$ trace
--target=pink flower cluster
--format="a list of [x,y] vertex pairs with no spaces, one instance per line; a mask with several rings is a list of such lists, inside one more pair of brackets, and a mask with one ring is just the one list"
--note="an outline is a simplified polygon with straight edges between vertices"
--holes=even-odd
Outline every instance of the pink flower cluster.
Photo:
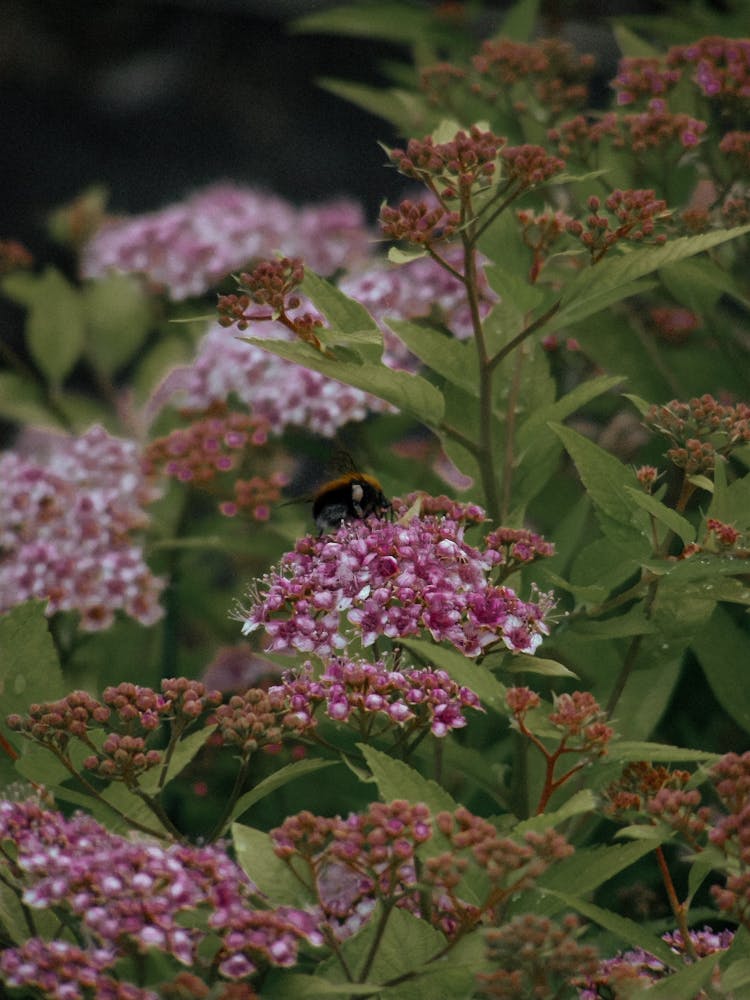
[[350,201],[336,201],[297,210],[284,200],[255,189],[226,184],[208,187],[182,202],[155,212],[130,219],[109,221],[96,233],[85,248],[82,261],[82,275],[87,278],[100,278],[111,270],[143,274],[150,283],[176,301],[203,294],[229,274],[258,259],[271,257],[277,252],[302,257],[311,269],[326,275],[367,257],[369,235],[360,206]]
[[38,461],[9,450],[0,457],[0,479],[3,483],[0,512],[0,612],[35,597],[47,600],[47,613],[74,610],[80,613],[80,628],[91,631],[108,627],[119,609],[144,624],[152,624],[163,615],[158,599],[165,582],[152,574],[131,534],[149,522],[143,507],[155,499],[156,493],[142,472],[136,443],[112,437],[97,425],[78,438],[51,438],[48,456]]
[[286,653],[299,652],[327,657],[342,651],[355,637],[367,648],[381,635],[393,639],[428,632],[436,642],[446,641],[470,657],[500,646],[513,651],[534,652],[548,631],[544,618],[554,604],[549,595],[541,595],[536,602],[524,602],[511,589],[492,583],[492,568],[504,558],[497,550],[480,550],[464,541],[464,524],[446,516],[416,516],[404,524],[375,519],[344,525],[334,533],[316,538],[307,536],[282,558],[281,564],[251,589],[249,606],[236,611],[245,635],[261,628],[267,633],[269,650]]
[[[156,949],[189,966],[200,965],[198,947],[214,944],[213,963],[224,977],[235,979],[251,975],[262,965],[294,965],[300,941],[323,943],[311,914],[287,908],[272,910],[256,909],[252,901],[254,889],[242,871],[220,847],[200,847],[133,840],[112,834],[91,818],[79,813],[68,820],[30,800],[23,803],[0,801],[0,840],[13,844],[13,862],[6,853],[0,857],[5,879],[19,889],[24,904],[32,910],[51,909],[58,911],[66,922],[77,921],[90,945],[88,963],[95,969],[102,949],[116,956]],[[19,968],[34,963],[33,957],[12,947],[1,954],[0,969],[5,976],[18,975]]]
[[358,732],[368,731],[367,718],[381,716],[389,723],[408,726],[415,730],[429,729],[433,736],[444,737],[452,730],[466,726],[463,708],[482,709],[478,696],[468,688],[459,685],[442,669],[391,669],[382,661],[373,663],[360,659],[335,658],[327,662],[325,672],[316,679],[310,660],[304,664],[300,673],[287,672],[280,684],[269,688],[269,697],[273,705],[285,707],[305,723],[312,724],[317,707],[324,702],[327,714],[332,720],[346,722],[351,720]]

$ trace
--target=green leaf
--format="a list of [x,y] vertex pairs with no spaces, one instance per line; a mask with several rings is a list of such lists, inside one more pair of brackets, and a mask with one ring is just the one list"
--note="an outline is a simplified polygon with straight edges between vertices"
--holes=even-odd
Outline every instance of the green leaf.
[[615,740],[608,745],[608,759],[620,763],[646,760],[652,762],[672,763],[681,762],[697,762],[704,763],[713,762],[719,759],[718,754],[691,748],[685,748],[643,741]]
[[653,622],[645,615],[642,602],[638,604],[626,613],[600,620],[588,618],[583,618],[572,623],[571,628],[578,634],[584,637],[599,641],[604,638],[621,638],[654,633],[657,629]]
[[694,236],[678,237],[659,247],[643,247],[617,256],[613,255],[606,257],[592,268],[588,268],[578,274],[567,286],[563,296],[561,308],[555,319],[556,325],[564,326],[580,320],[642,289],[638,287],[642,278],[662,268],[750,232],[750,226],[746,225],[726,230],[718,230]]
[[59,418],[47,406],[45,395],[40,386],[29,378],[11,371],[0,371],[0,416],[10,421],[59,428],[61,423]]
[[513,673],[522,672],[533,673],[550,677],[564,677],[573,678],[578,677],[575,673],[561,663],[555,660],[522,653],[516,653],[504,657],[500,669]]
[[340,997],[346,998],[360,996],[372,998],[379,994],[377,983],[359,983],[355,984],[346,982],[334,983],[319,974],[308,975],[271,969],[264,981],[264,996],[283,998],[283,1000],[333,1000]]
[[596,808],[597,802],[593,792],[589,789],[582,789],[571,796],[559,809],[534,816],[517,824],[513,830],[514,836],[524,834],[529,831],[542,832],[555,826],[574,816],[589,812]]
[[458,806],[454,799],[435,781],[425,778],[407,764],[392,757],[365,744],[358,745],[376,782],[382,799],[386,802],[396,799],[405,799],[412,803],[425,803],[433,813],[443,811],[454,811]]
[[387,318],[388,325],[415,355],[432,370],[452,384],[457,385],[473,397],[478,397],[479,389],[479,376],[476,352],[473,344],[459,341],[434,328],[407,320],[398,320]]
[[625,486],[636,486],[634,473],[597,445],[569,428],[550,423],[551,429],[558,435],[575,464],[589,496],[595,507],[603,532],[618,545],[628,548],[631,556],[650,553],[651,547],[648,516],[626,495]]
[[419,110],[420,98],[412,92],[396,88],[384,88],[326,77],[317,79],[317,84],[324,90],[353,104],[371,114],[382,118],[394,124],[402,134],[409,134],[416,119],[422,117]]
[[698,658],[705,676],[719,704],[744,731],[750,733],[750,686],[747,681],[748,664],[750,660],[750,636],[746,628],[741,630],[727,610],[718,604],[707,625],[697,632],[692,642],[692,648]]
[[585,917],[609,931],[631,948],[641,948],[652,954],[670,968],[678,967],[681,961],[660,938],[654,936],[637,923],[566,892],[548,888],[547,892],[561,901],[566,906],[576,910]]
[[113,274],[87,285],[83,291],[83,300],[86,322],[86,353],[96,370],[109,377],[136,355],[146,338],[151,322],[151,313],[148,299],[141,283],[127,275]]
[[179,740],[171,756],[165,777],[160,786],[159,783],[162,771],[161,767],[149,770],[143,777],[140,783],[142,789],[149,794],[154,795],[162,788],[179,775],[182,771],[205,745],[215,730],[216,725],[204,725],[200,729],[185,736]]
[[688,520],[652,496],[635,487],[625,486],[625,490],[636,504],[663,524],[686,544],[693,542],[696,536],[695,530]]
[[612,27],[612,30],[621,53],[624,57],[637,58],[657,57],[661,55],[660,51],[649,43],[623,25],[615,23]]
[[258,889],[269,898],[272,905],[301,906],[308,906],[315,900],[312,892],[300,882],[288,865],[275,854],[268,834],[254,828],[235,823],[231,830],[238,863]]
[[711,980],[714,970],[719,963],[719,955],[713,954],[701,958],[650,987],[648,991],[648,997],[662,997],[671,999],[680,998],[695,997]]
[[[593,892],[605,883],[638,861],[653,850],[653,845],[637,842],[630,842],[625,844],[601,845],[589,847],[578,847],[575,853],[553,865],[539,878],[538,885],[543,897],[547,889],[564,891],[573,885],[580,896]],[[546,912],[553,912],[558,903],[543,903]]]
[[401,3],[379,2],[375,4],[350,4],[301,16],[292,22],[291,29],[294,33],[331,34],[401,43],[409,43],[424,31],[429,22],[425,12],[417,8],[408,7]]
[[[380,351],[377,357],[382,353],[383,339],[380,328],[364,306],[346,295],[333,284],[320,277],[312,271],[306,268],[304,279],[300,287],[302,292],[306,295],[327,319],[332,327],[348,335],[358,334],[361,342],[369,342],[379,347]],[[323,328],[320,332],[321,339],[325,338],[327,331]],[[362,334],[368,335],[363,339]]]
[[324,768],[330,767],[338,762],[334,761],[324,760],[311,758],[293,762],[278,769],[239,798],[231,812],[228,823],[233,822],[253,805],[279,788],[298,778],[306,776]]
[[521,0],[511,7],[505,15],[502,22],[502,35],[513,40],[527,42],[531,40],[538,21],[540,4],[540,0]]
[[381,364],[338,361],[327,357],[310,346],[301,342],[290,342],[259,338],[244,338],[239,338],[262,348],[278,356],[302,365],[346,384],[357,387],[391,403],[404,413],[408,413],[428,426],[433,427],[439,423],[443,414],[444,406],[442,394],[422,377],[402,371],[392,370]]
[[2,708],[0,727],[4,727],[6,714],[14,713],[25,714],[32,703],[56,700],[64,695],[64,686],[59,661],[44,612],[45,601],[30,601],[19,605],[0,617],[0,704]]
[[85,328],[85,317],[82,296],[57,270],[48,266],[39,280],[34,299],[30,306],[26,324],[26,337],[28,349],[36,364],[53,386],[60,386],[77,362],[84,346]]

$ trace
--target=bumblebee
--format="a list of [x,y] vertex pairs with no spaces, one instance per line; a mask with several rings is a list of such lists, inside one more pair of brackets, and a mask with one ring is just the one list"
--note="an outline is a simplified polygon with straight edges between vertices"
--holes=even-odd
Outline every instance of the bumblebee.
[[357,471],[348,471],[323,485],[313,498],[312,516],[321,534],[337,529],[343,522],[363,519],[372,514],[382,514],[391,510],[391,503],[385,496],[378,480],[371,476]]

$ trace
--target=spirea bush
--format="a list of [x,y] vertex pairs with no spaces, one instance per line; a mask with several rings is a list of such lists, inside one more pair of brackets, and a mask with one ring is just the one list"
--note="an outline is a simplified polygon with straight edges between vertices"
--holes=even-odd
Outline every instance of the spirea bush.
[[393,66],[393,86],[327,85],[382,116],[385,166],[403,178],[403,193],[371,225],[351,200],[294,206],[273,193],[222,182],[142,217],[109,219],[92,192],[56,214],[55,233],[69,234],[75,274],[36,261],[11,237],[0,246],[1,292],[26,314],[21,341],[1,353],[0,405],[8,446],[0,455],[0,978],[9,998],[309,998],[601,1000],[641,996],[740,999],[750,992],[750,561],[750,285],[750,41],[669,22],[663,48],[617,25],[621,58],[606,101],[591,97],[596,58],[533,33],[535,5],[525,0],[508,12],[501,33],[479,42],[463,7],[360,6],[302,19],[298,30],[388,33],[396,16],[414,39],[413,63]]

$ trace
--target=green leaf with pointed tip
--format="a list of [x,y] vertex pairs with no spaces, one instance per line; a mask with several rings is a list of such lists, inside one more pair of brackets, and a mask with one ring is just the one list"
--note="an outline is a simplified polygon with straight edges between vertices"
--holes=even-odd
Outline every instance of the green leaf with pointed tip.
[[[332,326],[345,334],[357,334],[361,342],[368,341],[380,347],[382,353],[383,338],[380,328],[364,306],[346,295],[337,287],[307,268],[300,289],[324,315]],[[322,339],[326,333],[324,328],[320,334]]]
[[433,813],[445,810],[454,811],[458,806],[454,799],[435,781],[425,778],[407,764],[392,757],[365,744],[358,745],[375,779],[382,799],[387,802],[396,799],[405,799],[412,803],[425,803]]
[[401,134],[409,135],[416,120],[423,118],[421,106],[423,100],[412,92],[398,88],[384,88],[325,77],[316,79],[317,84],[324,90],[353,104],[358,107],[395,125]]
[[608,746],[608,758],[619,763],[646,760],[652,762],[672,763],[683,762],[697,762],[704,763],[716,761],[720,758],[718,754],[691,748],[686,748],[642,741],[614,740]]
[[[285,862],[276,855],[268,833],[235,822],[230,829],[238,863],[258,889],[268,897],[272,905],[297,906],[310,906],[314,901],[313,892],[304,886]],[[308,873],[300,868],[300,873],[303,878],[307,877]]]
[[238,338],[262,348],[278,356],[302,365],[343,383],[357,387],[391,403],[404,413],[408,413],[431,428],[435,427],[443,417],[444,406],[442,393],[423,378],[403,371],[392,370],[381,364],[340,361],[327,357],[307,344],[258,338],[244,338]]
[[513,673],[520,672],[537,674],[550,677],[564,677],[573,678],[578,677],[575,673],[557,661],[550,659],[522,653],[515,653],[504,658],[500,669]]
[[281,787],[301,777],[305,777],[321,769],[329,767],[339,763],[335,761],[310,758],[292,762],[278,769],[239,798],[233,808],[228,821],[228,825],[239,817],[253,805]]
[[0,704],[2,708],[0,724],[4,729],[5,715],[13,713],[26,713],[31,703],[52,701],[62,697],[64,690],[63,678],[57,654],[44,612],[46,602],[34,600],[19,605],[0,616]]
[[641,948],[654,955],[669,968],[675,968],[681,965],[681,960],[660,938],[653,935],[636,922],[604,909],[569,893],[547,887],[546,892],[560,900],[564,905],[577,911],[585,917],[609,931],[630,948]]
[[28,349],[36,364],[53,386],[60,386],[82,355],[85,336],[85,314],[82,296],[55,268],[47,267],[39,279],[34,299],[30,306],[26,324],[26,338]]
[[662,54],[660,51],[649,43],[623,25],[615,23],[612,27],[612,30],[621,53],[625,57],[635,57],[639,58],[658,57]]
[[569,428],[550,423],[551,429],[559,436],[575,464],[589,496],[593,503],[604,534],[619,546],[625,547],[631,557],[646,556],[651,552],[650,526],[648,516],[626,493],[625,486],[637,486],[634,473],[597,445]]
[[678,536],[686,544],[693,542],[696,536],[695,530],[688,520],[683,517],[673,509],[668,507],[653,496],[645,493],[641,489],[630,486],[624,486],[626,491],[636,504]]
[[602,845],[577,848],[574,854],[558,862],[544,873],[537,882],[542,894],[541,900],[537,907],[550,914],[560,908],[560,904],[552,900],[545,899],[544,893],[547,888],[564,892],[567,887],[575,886],[579,896],[590,893],[638,861],[653,850],[653,845],[648,845],[641,842],[633,842],[624,844]]
[[642,247],[617,256],[611,255],[592,267],[580,272],[567,286],[563,295],[562,305],[555,319],[557,325],[564,326],[580,320],[643,289],[639,287],[644,277],[662,268],[749,233],[750,226],[746,225],[726,230],[719,230],[694,236],[678,237],[659,247]]
[[474,397],[478,397],[479,389],[479,376],[476,352],[473,344],[457,340],[434,328],[407,320],[396,320],[387,318],[388,325],[414,354],[426,365],[443,378],[452,384],[456,385]]

